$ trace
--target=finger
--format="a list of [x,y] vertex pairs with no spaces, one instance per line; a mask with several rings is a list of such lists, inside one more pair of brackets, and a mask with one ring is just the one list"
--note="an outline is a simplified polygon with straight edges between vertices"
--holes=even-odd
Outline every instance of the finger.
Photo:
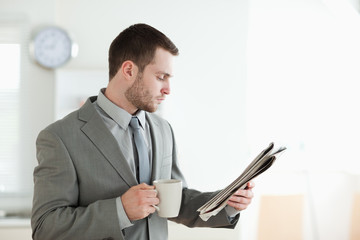
[[156,198],[157,196],[157,191],[153,189],[141,189],[139,190],[139,194],[141,197],[148,198]]
[[232,207],[236,209],[238,211],[239,211],[243,210],[247,208],[249,204],[238,203],[236,202],[228,201],[228,203],[227,204]]
[[249,204],[250,204],[252,199],[250,198],[246,198],[242,197],[232,196],[227,203],[230,206],[234,207],[238,211],[246,209]]
[[155,189],[155,186],[149,185],[145,183],[140,183],[142,184],[136,185],[141,189],[148,190]]
[[158,192],[154,189],[149,189],[151,190],[144,190],[142,191],[146,191],[146,196],[152,198],[158,197],[157,196]]
[[154,213],[156,210],[155,205],[151,205],[153,206],[150,206],[149,210],[149,214]]
[[160,201],[159,198],[148,198],[144,199],[143,203],[148,206],[157,205],[161,202]]
[[154,208],[151,206],[146,206],[148,207],[144,207],[140,213],[140,219],[144,218],[150,215],[150,214],[155,212]]
[[141,189],[139,192],[142,199],[142,203],[146,205],[155,205],[159,204],[159,198],[157,196],[157,192],[154,190],[145,190]]
[[241,197],[235,196],[231,196],[233,197],[229,198],[229,201],[232,202],[242,204],[250,204],[252,199],[250,198]]
[[252,191],[250,190],[242,190],[240,189],[236,191],[233,195],[234,196],[238,196],[248,198],[253,198],[254,195]]

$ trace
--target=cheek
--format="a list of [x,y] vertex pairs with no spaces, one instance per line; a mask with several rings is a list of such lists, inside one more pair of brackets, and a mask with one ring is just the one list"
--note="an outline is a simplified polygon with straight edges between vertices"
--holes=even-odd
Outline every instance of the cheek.
[[161,82],[157,81],[156,82],[152,82],[154,83],[148,85],[147,88],[147,89],[151,95],[158,95],[161,90],[162,86]]
[[159,95],[160,92],[161,94],[161,90],[163,86],[163,83],[155,78],[156,77],[146,77],[144,76],[142,84],[143,84],[143,89],[148,93],[153,96],[155,96]]

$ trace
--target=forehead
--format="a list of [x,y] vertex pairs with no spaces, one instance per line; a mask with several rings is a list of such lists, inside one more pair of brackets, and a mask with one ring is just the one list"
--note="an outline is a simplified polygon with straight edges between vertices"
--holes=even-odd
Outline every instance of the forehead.
[[147,65],[145,69],[147,69],[155,73],[159,72],[160,73],[169,74],[167,75],[172,75],[172,68],[173,60],[174,56],[169,52],[165,50],[162,48],[158,48],[155,53],[155,55],[153,61],[149,64]]

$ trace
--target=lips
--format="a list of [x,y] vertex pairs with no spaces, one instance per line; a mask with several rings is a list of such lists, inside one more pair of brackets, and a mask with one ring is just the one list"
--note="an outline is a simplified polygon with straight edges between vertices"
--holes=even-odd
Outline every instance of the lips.
[[157,98],[158,101],[161,102],[165,100],[165,97],[161,97]]

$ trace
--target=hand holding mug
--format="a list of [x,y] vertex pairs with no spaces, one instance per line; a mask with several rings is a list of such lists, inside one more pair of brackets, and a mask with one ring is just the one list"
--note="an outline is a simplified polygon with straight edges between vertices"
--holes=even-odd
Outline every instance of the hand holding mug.
[[142,219],[146,217],[150,214],[155,212],[155,208],[152,206],[159,204],[159,198],[157,198],[157,193],[154,186],[150,186],[144,183],[137,185],[132,187],[120,197],[125,211],[128,217],[131,221]]

